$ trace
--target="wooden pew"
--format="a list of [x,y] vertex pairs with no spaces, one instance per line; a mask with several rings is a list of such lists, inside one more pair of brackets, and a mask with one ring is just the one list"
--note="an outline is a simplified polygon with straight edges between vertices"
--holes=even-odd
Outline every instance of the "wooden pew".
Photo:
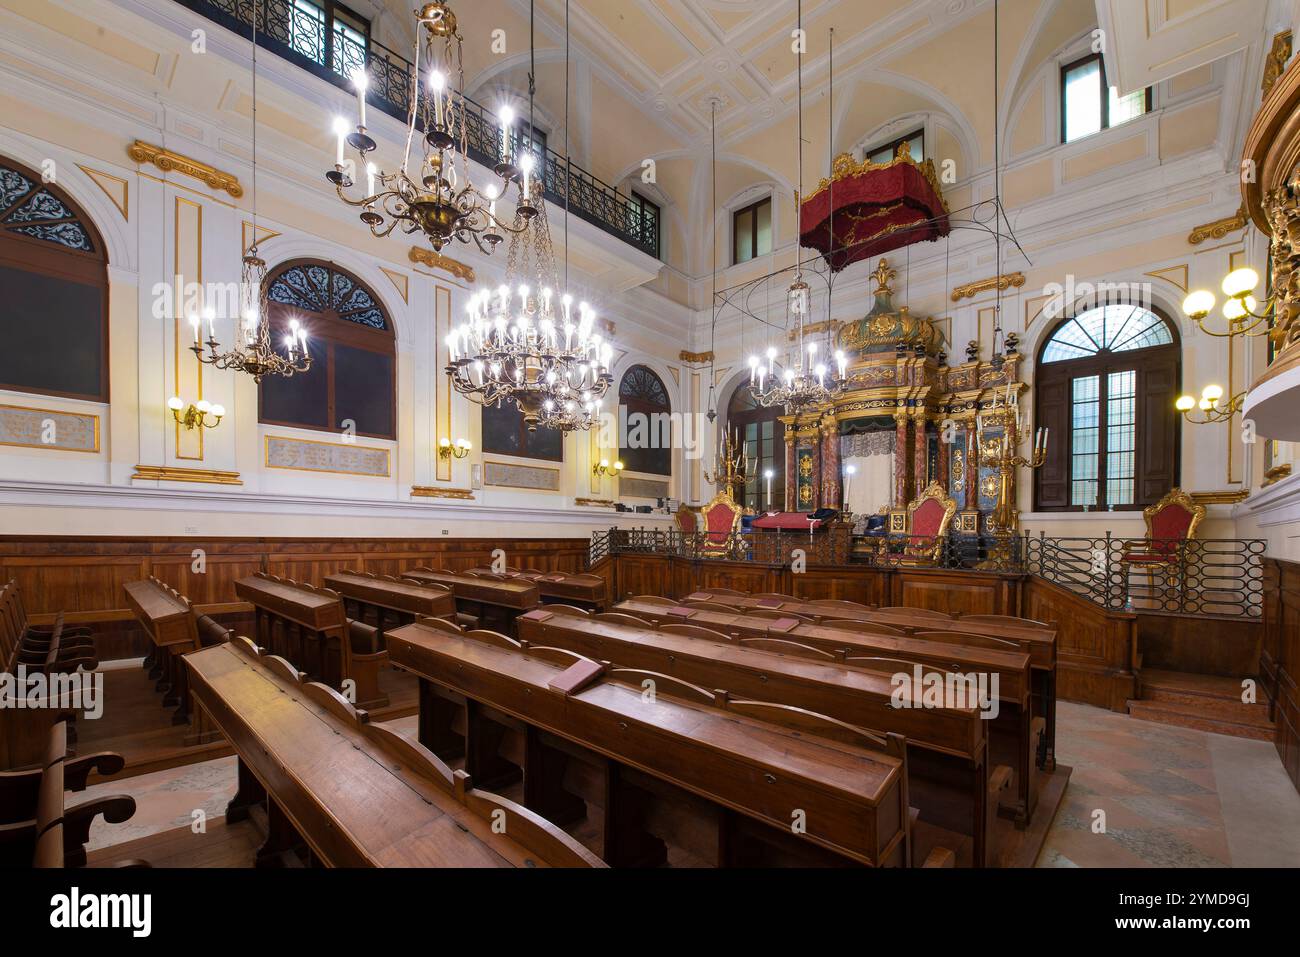
[[733,694],[754,697],[817,712],[877,734],[904,734],[909,744],[911,801],[924,819],[971,836],[974,866],[987,866],[992,859],[990,840],[1000,793],[1010,776],[1006,768],[990,774],[987,759],[988,725],[975,706],[895,708],[892,673],[904,665],[910,673],[913,663],[891,662],[883,673],[869,656],[845,660],[785,639],[762,637],[735,639],[692,624],[668,624],[662,630],[619,613],[589,616],[572,607],[554,606],[527,613],[518,620],[519,638],[533,646],[553,646],[629,668],[664,673],[696,685],[725,688]]
[[490,568],[471,568],[466,574],[482,577],[501,579],[516,578],[532,582],[538,586],[540,602],[545,603],[566,603],[591,611],[604,612],[608,605],[609,582],[597,575],[556,572],[545,572],[534,569],[522,569],[507,567],[499,574]]
[[708,628],[739,640],[767,639],[794,643],[787,653],[799,655],[799,647],[821,650],[839,661],[878,657],[897,658],[964,674],[979,673],[998,674],[1000,713],[992,725],[990,739],[996,747],[991,767],[1003,762],[1011,766],[1017,778],[1013,801],[1005,806],[1020,826],[1029,822],[1037,805],[1037,777],[1034,750],[1044,723],[1034,718],[1031,699],[1032,675],[1029,655],[1016,643],[989,639],[983,647],[971,647],[909,635],[874,631],[878,626],[869,623],[831,622],[816,626],[774,613],[769,618],[758,612],[717,612],[699,607],[683,606],[651,596],[637,596],[615,605],[614,612],[633,616],[658,626],[686,623]]
[[30,673],[64,673],[74,671],[79,667],[89,671],[96,670],[98,663],[92,639],[83,629],[64,629],[60,612],[51,630],[34,629],[21,602],[21,594],[16,580],[11,580],[0,589],[0,670],[13,673],[20,664]]
[[[553,809],[560,820],[582,819],[590,805],[565,787],[583,777],[575,762],[598,774],[603,814],[603,858],[612,865],[658,865],[668,860],[665,842],[648,828],[656,798],[677,797],[683,806],[694,804],[696,832],[720,865],[753,863],[756,857],[801,851],[819,861],[884,866],[908,865],[907,751],[898,735],[887,739],[809,711],[705,689],[666,675],[609,666],[564,650],[526,645],[487,630],[459,633],[445,623],[429,621],[403,627],[388,635],[393,662],[421,677],[421,739],[434,750],[461,751],[472,773],[522,775],[526,804],[539,810]],[[800,834],[790,826],[801,819],[806,829]]]
[[420,617],[452,618],[456,611],[454,598],[450,589],[442,585],[422,584],[389,576],[380,577],[369,573],[346,571],[324,577],[324,585],[342,595],[347,613],[351,619],[371,624],[376,628],[381,644],[390,621],[393,626],[410,623]]
[[238,753],[238,789],[225,814],[229,822],[244,821],[255,806],[265,806],[269,832],[257,862],[268,866],[296,859],[293,851],[303,846],[311,863],[337,867],[474,867],[543,866],[600,867],[602,862],[557,827],[511,801],[475,788],[469,774],[451,769],[414,740],[384,726],[370,724],[368,712],[355,708],[333,689],[310,681],[283,659],[264,653],[243,637],[184,657],[195,699],[217,724]]
[[1056,624],[1008,616],[952,616],[934,610],[898,607],[871,609],[867,605],[849,609],[844,602],[721,594],[715,589],[693,592],[682,604],[688,605],[702,601],[725,604],[740,610],[758,610],[787,612],[810,618],[816,624],[852,620],[890,627],[908,634],[917,631],[937,632],[942,631],[969,632],[1020,642],[1031,656],[1034,684],[1034,714],[1044,719],[1045,731],[1037,757],[1038,767],[1051,771],[1055,766],[1056,696],[1057,679]]
[[83,867],[86,862],[85,846],[93,820],[102,813],[108,823],[121,823],[131,818],[135,810],[134,799],[126,795],[116,795],[89,800],[70,807],[66,805],[66,791],[84,791],[91,770],[103,775],[115,774],[123,768],[125,762],[118,753],[105,752],[74,758],[68,757],[68,727],[65,713],[54,723],[44,744],[45,754],[40,766],[24,770],[0,772],[0,867]]
[[513,633],[514,619],[521,613],[537,607],[540,602],[540,593],[537,584],[521,579],[496,579],[420,567],[402,573],[402,577],[420,583],[431,583],[450,588],[456,600],[457,611],[464,617],[461,623],[476,627],[491,628],[509,634]]
[[237,597],[254,605],[258,644],[302,666],[312,680],[320,680],[335,689],[343,689],[345,680],[353,682],[354,694],[358,707],[375,709],[389,704],[388,696],[378,686],[379,671],[388,659],[374,627],[347,619],[342,597],[338,592],[260,573],[235,581]]
[[[193,719],[186,679],[186,672],[179,659],[185,654],[197,650],[204,645],[227,640],[228,631],[208,617],[199,615],[189,600],[151,575],[145,580],[125,583],[123,588],[127,603],[151,642],[151,650],[144,663],[151,679],[156,681],[156,690],[163,693],[163,707],[175,707],[172,724],[187,724]],[[212,735],[200,735],[209,739]]]
[[[0,674],[10,674],[16,680],[21,675],[70,676],[79,671],[94,671],[98,666],[93,640],[83,629],[64,629],[61,614],[52,628],[43,630],[30,626],[16,579],[0,585]],[[0,708],[0,769],[23,768],[37,764],[44,756],[45,741],[60,713],[59,708]],[[70,718],[66,729],[69,740],[76,741],[75,725]],[[72,701],[58,701],[60,707],[71,707]]]

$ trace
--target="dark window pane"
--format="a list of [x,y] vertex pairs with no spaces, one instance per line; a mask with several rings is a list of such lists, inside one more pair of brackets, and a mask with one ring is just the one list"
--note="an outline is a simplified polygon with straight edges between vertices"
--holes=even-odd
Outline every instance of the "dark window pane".
[[393,359],[387,355],[337,344],[334,349],[335,422],[331,425],[341,428],[344,420],[353,419],[357,433],[387,437],[395,434],[393,419]]
[[0,265],[0,289],[7,291],[0,302],[0,332],[5,346],[0,349],[0,386],[21,391],[27,389],[60,393],[96,400],[103,398],[103,290],[99,287]]
[[482,408],[482,439],[484,452],[557,461],[563,461],[562,433],[549,429],[540,429],[528,434],[521,415],[512,401],[502,402],[502,407],[486,406]]
[[313,350],[315,358],[309,370],[291,377],[267,376],[262,380],[260,394],[260,417],[263,422],[286,424],[308,428],[331,429],[328,417],[328,362],[323,345],[317,343]]

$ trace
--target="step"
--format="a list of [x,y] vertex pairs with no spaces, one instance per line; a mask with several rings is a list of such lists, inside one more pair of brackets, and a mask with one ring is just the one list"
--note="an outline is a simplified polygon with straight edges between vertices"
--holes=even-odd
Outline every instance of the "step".
[[1270,726],[1267,706],[1261,702],[1247,703],[1241,700],[1242,687],[1239,680],[1227,677],[1164,671],[1156,669],[1143,669],[1139,676],[1139,700],[1194,706],[1210,716],[1263,727]]
[[1179,702],[1131,700],[1127,702],[1129,714],[1133,717],[1158,723],[1255,740],[1271,741],[1274,737],[1274,730],[1271,724],[1246,723],[1210,714],[1206,710],[1203,703],[1187,704]]

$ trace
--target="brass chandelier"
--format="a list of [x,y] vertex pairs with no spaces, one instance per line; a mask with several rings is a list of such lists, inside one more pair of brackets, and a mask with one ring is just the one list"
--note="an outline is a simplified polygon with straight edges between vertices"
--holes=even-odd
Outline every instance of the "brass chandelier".
[[[272,338],[266,288],[267,266],[254,243],[243,258],[240,285],[239,324],[234,333],[235,346],[224,352],[215,335],[215,313],[210,309],[207,314],[208,332],[206,342],[202,340],[199,315],[190,314],[195,339],[191,348],[200,362],[225,370],[233,370],[247,373],[260,383],[263,377],[273,375],[287,378],[299,373],[306,373],[312,366],[312,357],[308,350],[306,329],[295,319],[291,319],[283,344],[283,354],[277,350]],[[252,236],[257,237],[257,25],[254,21],[252,56]]]
[[[599,423],[602,401],[612,383],[612,344],[600,334],[597,312],[585,302],[576,302],[567,290],[555,293],[559,282],[543,196],[538,191],[535,207],[525,190],[508,231],[511,235],[505,282],[494,289],[478,291],[467,304],[468,319],[446,337],[449,360],[446,372],[454,389],[484,407],[515,402],[530,433],[540,427],[565,432],[590,429]],[[566,132],[569,91],[567,62],[568,35],[566,14]],[[535,66],[530,67],[530,131]],[[521,168],[533,157],[529,153],[520,159]],[[567,236],[567,200],[570,190],[566,187],[565,227]],[[530,42],[530,59],[536,58]]]
[[[504,106],[498,115],[502,137],[500,162],[493,169],[500,182],[488,184],[481,192],[471,180],[468,153],[467,105],[460,91],[463,87],[462,39],[455,15],[444,1],[427,2],[415,13],[417,24],[404,155],[399,169],[386,173],[367,158],[378,146],[367,132],[367,73],[359,69],[352,78],[357,91],[358,113],[355,130],[342,118],[335,119],[336,163],[326,174],[343,203],[361,210],[359,217],[376,237],[386,237],[398,228],[408,234],[423,232],[436,252],[452,242],[472,243],[489,256],[508,233],[520,229],[497,218],[496,205],[513,183],[517,188],[517,222],[527,223],[538,211],[540,183],[534,182],[537,164],[529,151],[516,161],[512,142],[513,112]],[[365,194],[354,199],[346,192],[365,175]],[[360,163],[345,157],[345,145],[356,151]],[[449,89],[449,72],[455,70],[456,89]],[[420,75],[421,62],[429,64],[423,85]],[[413,160],[413,147],[420,155]]]
[[[749,358],[751,394],[762,407],[783,406],[787,414],[797,414],[804,409],[824,404],[844,388],[846,361],[843,351],[835,351],[836,368],[833,373],[819,357],[817,341],[806,341],[805,327],[810,307],[810,289],[803,277],[802,270],[797,269],[794,281],[788,289],[787,300],[788,317],[797,322],[797,349],[778,362],[778,350],[772,346],[766,350],[765,362],[756,355]],[[794,197],[799,217],[798,235],[802,236],[802,171],[803,167],[802,80],[802,43],[797,52],[798,114],[798,173],[799,190]],[[802,35],[802,2],[798,4],[797,23],[798,33]],[[796,260],[799,246],[796,242]]]

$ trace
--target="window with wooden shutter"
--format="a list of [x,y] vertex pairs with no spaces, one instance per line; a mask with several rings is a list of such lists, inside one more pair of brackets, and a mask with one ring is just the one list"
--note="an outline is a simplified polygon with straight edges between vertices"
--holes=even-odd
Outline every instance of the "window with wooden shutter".
[[1180,384],[1180,350],[1174,325],[1158,313],[1134,304],[1109,304],[1078,313],[1061,321],[1040,350],[1036,376],[1036,424],[1051,429],[1047,462],[1035,472],[1035,509],[1041,511],[1070,510],[1135,510],[1154,503],[1179,482],[1180,417],[1174,407]]

